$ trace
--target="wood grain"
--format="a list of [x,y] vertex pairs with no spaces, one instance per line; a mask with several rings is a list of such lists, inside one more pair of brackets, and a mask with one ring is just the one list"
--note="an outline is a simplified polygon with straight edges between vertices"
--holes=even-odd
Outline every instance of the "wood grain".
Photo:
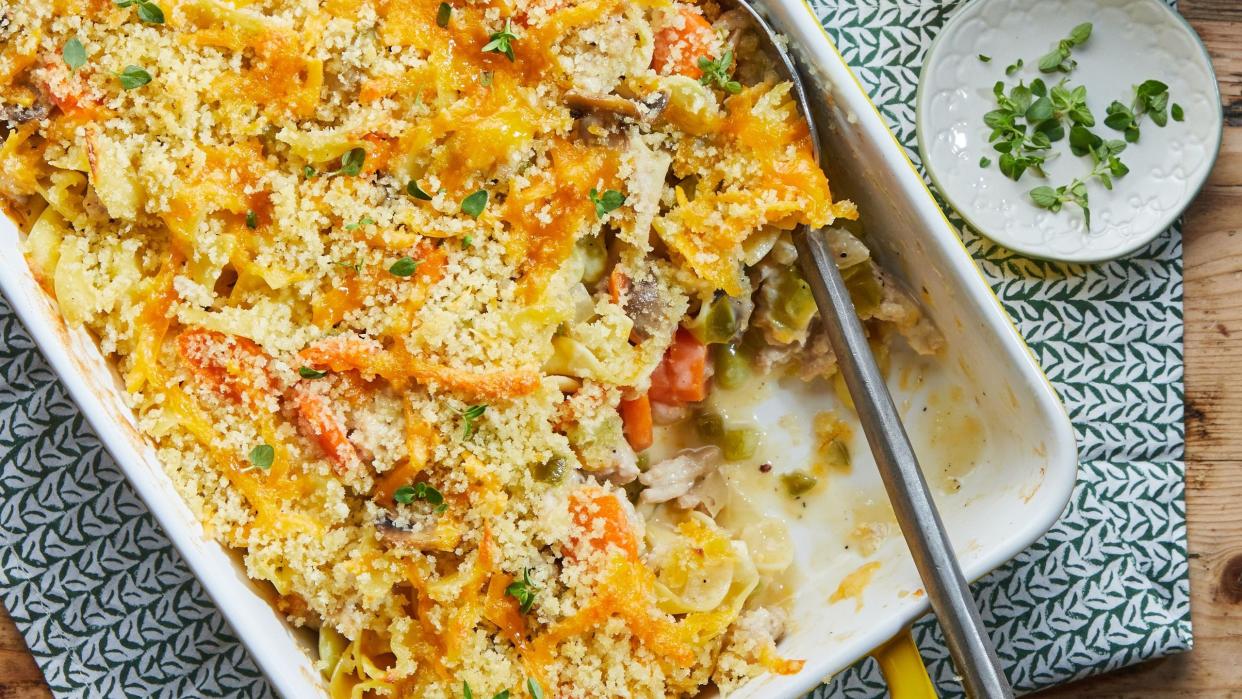
[[44,683],[43,678],[34,660],[4,607],[0,604],[0,699],[45,699],[52,696]]
[[[1242,698],[1242,505],[1242,391],[1238,390],[1242,373],[1242,3],[1237,0],[1181,0],[1181,11],[1203,38],[1212,55],[1220,82],[1227,127],[1221,155],[1207,186],[1188,211],[1185,220],[1185,369],[1187,448],[1187,491],[1192,607],[1195,641],[1194,651],[1041,693],[1046,698],[1138,699],[1152,697],[1186,697],[1204,699]],[[5,610],[0,605],[0,699],[45,699],[51,696],[35,664]]]

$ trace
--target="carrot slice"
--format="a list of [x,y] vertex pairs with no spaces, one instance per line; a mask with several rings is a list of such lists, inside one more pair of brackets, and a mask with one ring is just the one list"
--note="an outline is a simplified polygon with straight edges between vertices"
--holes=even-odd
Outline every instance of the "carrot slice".
[[220,393],[229,396],[239,402],[248,400],[255,404],[275,391],[274,381],[268,372],[269,358],[260,346],[249,339],[200,328],[191,328],[182,332],[176,339],[178,353],[185,362],[196,369],[195,377]]
[[628,516],[617,496],[601,487],[587,486],[576,491],[570,496],[569,507],[573,531],[570,536],[570,548],[565,555],[577,561],[593,551],[603,551],[611,547],[615,547],[625,553],[628,559],[636,560],[638,556],[638,540]]
[[697,61],[703,57],[710,57],[716,36],[712,26],[693,5],[679,3],[679,17],[656,33],[654,39],[652,67],[656,72],[663,74],[679,74],[698,79],[702,74]]
[[434,383],[448,390],[479,398],[506,399],[529,394],[540,386],[540,375],[534,371],[509,371],[475,372],[431,363],[414,357],[398,342],[390,349],[386,349],[376,340],[362,336],[342,334],[318,340],[299,353],[299,359],[315,366],[326,366],[335,371],[357,370],[381,376],[397,386],[408,380],[413,380],[421,384]]
[[609,288],[611,299],[613,303],[620,303],[622,296],[630,289],[630,279],[621,271],[619,266],[613,268],[609,276]]
[[661,363],[652,373],[649,395],[650,400],[673,405],[703,401],[707,396],[706,365],[707,347],[686,330],[679,328]]
[[623,421],[624,433],[631,447],[636,451],[641,451],[650,447],[654,442],[652,409],[649,397],[645,394],[633,400],[622,400],[619,405],[619,411]]
[[325,397],[313,389],[305,382],[299,382],[292,387],[290,394],[298,416],[298,426],[307,437],[317,442],[332,463],[337,473],[342,475],[361,466],[361,460],[353,444],[349,441],[345,427],[340,423]]

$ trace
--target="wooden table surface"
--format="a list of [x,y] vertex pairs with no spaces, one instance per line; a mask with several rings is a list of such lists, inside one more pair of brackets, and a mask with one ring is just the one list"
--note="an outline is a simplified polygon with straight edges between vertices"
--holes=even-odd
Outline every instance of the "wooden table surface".
[[[1242,391],[1236,387],[1242,382],[1242,0],[1181,0],[1180,9],[1210,49],[1220,81],[1226,124],[1222,152],[1206,187],[1186,213],[1184,231],[1185,361],[1187,468],[1186,499],[1188,517],[1192,607],[1195,646],[1192,652],[1147,663],[1043,693],[1039,697],[1147,698],[1156,697],[1242,698]],[[0,699],[40,699],[51,696],[39,671],[4,608],[0,604]]]

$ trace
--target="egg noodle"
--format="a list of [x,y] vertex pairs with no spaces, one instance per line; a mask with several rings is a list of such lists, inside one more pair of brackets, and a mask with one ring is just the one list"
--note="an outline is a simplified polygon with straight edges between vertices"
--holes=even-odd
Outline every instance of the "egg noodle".
[[[70,326],[88,329],[117,367],[141,429],[207,532],[233,550],[285,619],[318,633],[318,660],[332,697],[490,697],[502,693],[573,697],[690,697],[709,684],[728,692],[763,672],[795,673],[803,664],[776,651],[787,621],[776,594],[793,553],[780,520],[736,514],[724,470],[753,456],[756,431],[710,418],[699,409],[710,392],[737,386],[751,370],[831,377],[836,366],[797,268],[789,231],[856,218],[852,204],[835,200],[810,151],[807,128],[742,14],[706,3],[605,0],[0,0],[0,198],[25,237],[27,262]],[[898,332],[922,352],[934,349],[936,336],[907,296],[875,265],[851,224],[829,231],[863,318],[879,349]],[[789,486],[794,497],[816,487],[808,475]],[[670,434],[692,435],[691,443],[668,447]]]

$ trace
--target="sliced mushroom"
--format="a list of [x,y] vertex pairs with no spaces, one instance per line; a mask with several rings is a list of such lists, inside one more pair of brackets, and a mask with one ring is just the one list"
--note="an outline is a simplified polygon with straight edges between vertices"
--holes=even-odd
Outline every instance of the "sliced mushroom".
[[664,320],[667,314],[665,301],[662,297],[660,286],[654,278],[642,277],[632,282],[625,301],[624,310],[626,314],[633,322],[632,339],[637,342],[645,341],[665,325]]
[[460,530],[443,519],[439,519],[427,526],[403,526],[394,521],[390,515],[380,515],[375,524],[380,540],[389,545],[410,548],[425,551],[429,550],[448,551],[454,549],[460,540]]
[[565,102],[572,110],[587,115],[611,114],[639,121],[649,122],[657,118],[667,105],[669,97],[667,93],[660,91],[655,92],[640,101],[628,99],[617,95],[604,95],[573,90],[565,92]]
[[617,114],[637,120],[642,117],[637,103],[615,95],[604,95],[582,92],[575,90],[570,90],[565,93],[565,102],[573,110],[584,114],[602,112]]
[[50,115],[51,105],[41,100],[29,106],[5,104],[0,105],[0,119],[12,125],[18,125],[34,121],[42,121]]

